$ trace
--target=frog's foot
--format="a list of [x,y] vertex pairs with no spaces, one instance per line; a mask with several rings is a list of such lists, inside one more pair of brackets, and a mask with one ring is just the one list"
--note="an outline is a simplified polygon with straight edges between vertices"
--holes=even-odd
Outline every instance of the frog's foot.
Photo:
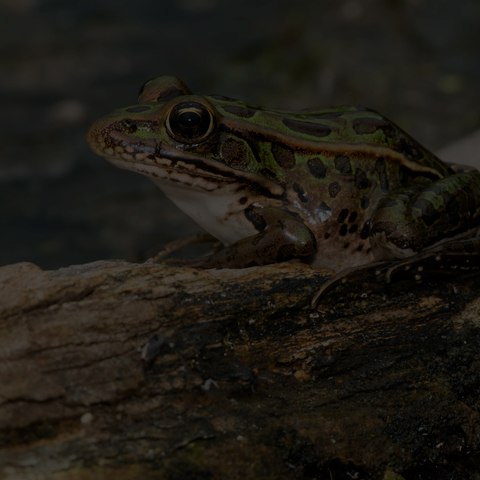
[[395,263],[389,267],[385,274],[385,282],[390,283],[392,275],[405,271],[411,271],[414,276],[415,281],[420,282],[422,279],[423,272],[427,273],[432,271],[439,272],[443,274],[457,274],[462,272],[475,271],[480,270],[480,238],[470,238],[461,240],[453,240],[429,249]]
[[450,241],[424,251],[416,255],[397,261],[384,261],[351,268],[342,271],[332,277],[322,285],[312,300],[311,305],[313,309],[324,294],[353,277],[365,276],[374,273],[378,280],[384,275],[383,282],[391,283],[392,277],[407,272],[412,274],[416,283],[421,282],[423,275],[435,272],[444,275],[480,271],[480,237],[466,239]]
[[373,273],[378,277],[381,275],[387,266],[391,265],[391,261],[380,261],[382,262],[377,262],[345,269],[334,275],[322,285],[313,298],[311,302],[311,307],[315,308],[320,298],[329,291],[353,277],[363,276]]
[[[209,234],[193,234],[166,244],[159,253],[152,258],[147,260],[145,263],[150,264],[154,264],[169,254],[186,246],[201,243],[218,242],[217,238]],[[171,260],[175,260],[178,262],[186,262],[184,263],[176,263],[176,265],[187,265],[190,259],[169,259]],[[196,262],[198,262],[198,259],[191,259]],[[194,263],[193,261],[189,263]]]

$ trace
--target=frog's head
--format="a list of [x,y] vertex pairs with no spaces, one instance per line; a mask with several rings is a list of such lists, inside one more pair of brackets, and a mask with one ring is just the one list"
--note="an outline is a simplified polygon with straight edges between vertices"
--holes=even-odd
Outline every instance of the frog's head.
[[161,77],[146,82],[141,89],[136,105],[116,110],[96,121],[87,132],[87,143],[93,151],[119,167],[138,172],[153,178],[160,187],[170,188],[173,183],[184,188],[206,191],[213,191],[226,188],[256,189],[266,196],[277,196],[283,194],[283,186],[259,173],[262,167],[246,142],[237,139],[224,128],[228,120],[220,111],[221,106],[235,101],[222,98],[193,95],[183,82],[173,77]]

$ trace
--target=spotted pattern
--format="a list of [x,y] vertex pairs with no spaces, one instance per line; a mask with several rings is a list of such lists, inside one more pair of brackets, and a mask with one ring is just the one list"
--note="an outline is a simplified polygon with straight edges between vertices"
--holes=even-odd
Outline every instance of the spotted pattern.
[[239,140],[229,138],[221,143],[221,154],[226,164],[230,165],[234,168],[244,168],[248,165],[249,159],[248,149],[245,143]]
[[343,224],[342,227],[341,227],[339,232],[341,236],[345,236],[347,233],[348,229],[347,224]]
[[265,220],[263,216],[259,214],[257,209],[251,208],[246,208],[245,211],[245,217],[251,222],[255,229],[259,232],[263,232],[265,229],[267,225]]
[[366,117],[356,119],[353,123],[353,128],[356,133],[360,135],[371,134],[375,134],[378,130],[382,130],[387,136],[391,137],[395,134],[393,126],[388,122],[383,119],[379,118]]
[[290,169],[295,166],[296,162],[294,150],[290,147],[279,143],[273,143],[271,149],[272,149],[272,153],[278,165],[286,169]]
[[442,212],[435,208],[432,202],[428,201],[424,199],[421,199],[415,202],[415,208],[419,208],[422,212],[422,219],[425,224],[429,227],[431,226],[441,218],[442,218]]
[[289,260],[295,257],[297,253],[296,248],[294,244],[285,244],[280,247],[277,254],[277,261],[281,262]]
[[304,203],[308,202],[308,198],[300,185],[296,183],[294,183],[293,186],[293,190],[297,193],[300,200]]
[[341,190],[341,186],[339,182],[331,182],[328,188],[330,197],[333,198],[334,198],[339,194]]
[[310,174],[314,177],[318,179],[324,179],[326,176],[327,170],[321,159],[317,157],[308,160],[307,164]]
[[348,217],[349,211],[348,209],[343,209],[340,213],[337,220],[338,223],[344,223],[347,217]]
[[365,240],[369,237],[370,233],[370,224],[371,222],[369,218],[364,224],[360,234],[360,238],[363,240]]
[[369,181],[363,169],[359,168],[356,168],[355,173],[354,182],[354,186],[358,189],[360,190],[368,188],[369,184]]
[[338,128],[325,125],[317,123],[305,122],[284,118],[282,121],[282,123],[293,131],[312,136],[319,138],[324,138],[331,134],[333,130],[338,131]]
[[348,220],[349,223],[351,223],[355,221],[357,217],[357,212],[355,211],[353,212],[352,212]]
[[416,161],[420,160],[424,156],[416,146],[408,139],[400,137],[398,144],[399,144],[399,149],[405,157],[412,161]]
[[340,172],[341,173],[346,174],[351,173],[351,164],[349,156],[339,155],[335,157],[334,162],[336,170]]
[[361,207],[364,211],[365,210],[369,207],[370,203],[370,201],[368,197],[365,196],[361,198],[361,203],[360,201]]

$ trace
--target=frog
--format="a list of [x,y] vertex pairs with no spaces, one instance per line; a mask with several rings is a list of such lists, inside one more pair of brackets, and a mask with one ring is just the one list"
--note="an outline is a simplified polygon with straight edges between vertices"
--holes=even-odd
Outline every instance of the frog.
[[326,292],[350,278],[373,270],[388,283],[397,273],[410,271],[417,282],[421,280],[425,266],[433,264],[434,270],[448,273],[480,268],[480,172],[475,169],[445,163],[391,121],[371,109],[359,106],[346,106],[290,111],[255,106],[226,96],[193,94],[183,81],[171,76],[162,76],[148,81],[141,87],[136,104],[115,110],[95,121],[87,131],[87,142],[91,150],[117,167],[146,175],[181,209],[222,244],[222,248],[210,255],[184,261],[183,265],[200,269],[245,268],[284,262],[300,262],[333,271],[333,276],[324,283],[312,300],[312,308]]

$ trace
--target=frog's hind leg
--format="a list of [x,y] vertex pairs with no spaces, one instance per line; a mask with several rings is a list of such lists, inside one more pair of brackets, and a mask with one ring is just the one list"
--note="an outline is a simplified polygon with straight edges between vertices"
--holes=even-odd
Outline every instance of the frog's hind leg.
[[392,276],[401,272],[410,271],[417,282],[421,281],[424,274],[427,273],[439,272],[443,274],[457,274],[471,272],[480,271],[480,245],[479,230],[475,238],[452,240],[395,263],[389,267],[385,273],[385,282],[390,283]]
[[[394,191],[379,204],[371,220],[370,240],[375,258],[379,260],[401,260],[415,256],[441,245],[450,244],[454,250],[456,244],[461,251],[463,240],[473,238],[480,227],[480,173],[475,171],[448,176],[431,183],[419,181],[403,188]],[[468,246],[473,242],[467,242]]]

